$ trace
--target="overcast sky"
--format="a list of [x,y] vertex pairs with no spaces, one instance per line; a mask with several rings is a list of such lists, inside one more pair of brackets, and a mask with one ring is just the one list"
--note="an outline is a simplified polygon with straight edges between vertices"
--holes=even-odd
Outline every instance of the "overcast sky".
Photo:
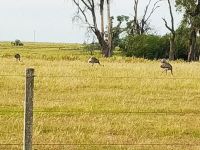
[[[72,3],[72,0],[0,0],[0,41],[11,41],[17,39],[24,41],[34,41],[34,30],[35,32],[35,40],[38,42],[54,42],[77,43],[83,43],[86,39],[86,29],[80,24],[72,22],[72,17],[75,12],[75,7]],[[168,8],[167,2],[163,2],[159,5],[162,6],[152,15],[151,20],[151,24],[157,34],[164,34],[169,31],[165,27],[163,22],[161,18],[163,17],[170,21],[169,13]],[[112,0],[111,15],[115,16],[120,15],[127,15],[133,18],[133,0]],[[144,9],[144,7],[149,0],[140,0],[139,12],[139,16],[142,16]],[[181,15],[182,14],[174,13],[175,17],[175,22],[176,26],[180,23]],[[157,0],[151,0],[155,2]]]

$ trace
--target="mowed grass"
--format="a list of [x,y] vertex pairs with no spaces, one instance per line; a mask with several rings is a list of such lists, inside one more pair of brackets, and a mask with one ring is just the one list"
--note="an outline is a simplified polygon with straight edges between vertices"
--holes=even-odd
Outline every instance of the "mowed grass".
[[[75,44],[25,43],[25,47],[12,47],[7,43],[0,43],[0,127],[0,149],[22,149],[22,145],[1,145],[4,144],[22,144],[23,140],[23,114],[25,74],[25,68],[31,67],[35,68],[34,109],[33,138],[33,148],[40,150],[59,150],[78,149],[82,150],[89,149],[114,149],[159,150],[200,150],[200,62],[189,63],[177,61],[178,62],[171,62],[174,68],[174,75],[162,73],[159,61],[151,61],[139,59],[125,58],[117,56],[110,58],[102,58],[99,52],[95,52],[104,66],[92,65],[87,63],[87,59],[90,57],[89,53],[82,49],[81,45]],[[16,62],[12,55],[19,52],[22,56],[22,62]]]

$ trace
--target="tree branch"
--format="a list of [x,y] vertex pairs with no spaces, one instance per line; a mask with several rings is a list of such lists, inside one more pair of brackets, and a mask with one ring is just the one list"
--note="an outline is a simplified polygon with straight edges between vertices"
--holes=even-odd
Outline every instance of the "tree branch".
[[149,7],[152,0],[149,0],[149,1],[145,9],[143,17],[143,19],[144,21]]
[[171,28],[174,32],[174,20],[172,10],[171,4],[170,0],[168,0],[168,2],[170,13],[171,18],[172,28]]
[[155,11],[156,9],[160,7],[161,6],[157,6],[157,4],[161,1],[163,0],[159,0],[155,2],[153,7],[149,15],[146,20],[143,21],[147,22],[151,16]]
[[[73,1],[78,8],[79,11],[80,11],[84,18],[86,23],[90,26],[88,27],[92,29],[94,28],[89,22],[85,13],[86,9],[85,11],[86,8],[82,9],[79,3],[80,2],[78,2],[75,0],[73,0]],[[86,7],[88,8],[87,5]],[[78,12],[78,13],[79,13],[80,12]]]
[[168,26],[167,21],[163,18],[162,18],[165,23],[166,28],[172,32],[174,31]]
[[81,0],[81,1],[91,12],[92,7],[87,4],[84,0]]

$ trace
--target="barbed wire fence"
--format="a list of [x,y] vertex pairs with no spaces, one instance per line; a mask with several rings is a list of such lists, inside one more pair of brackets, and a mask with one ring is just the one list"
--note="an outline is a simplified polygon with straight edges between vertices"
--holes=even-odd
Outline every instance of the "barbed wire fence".
[[[167,146],[174,147],[172,146],[195,147],[200,147],[200,142],[198,143],[144,143],[32,143],[32,125],[34,125],[34,123],[32,119],[33,114],[42,113],[46,113],[50,114],[55,113],[69,114],[86,115],[108,115],[129,114],[151,115],[181,115],[179,116],[185,115],[200,116],[200,110],[198,111],[186,111],[182,112],[178,111],[172,111],[168,112],[160,111],[120,111],[114,112],[116,111],[94,111],[96,112],[90,111],[70,111],[56,110],[58,111],[52,110],[34,110],[33,105],[33,104],[28,103],[33,100],[33,88],[34,78],[50,78],[48,79],[55,78],[70,78],[83,78],[93,78],[89,76],[69,76],[63,75],[65,76],[45,75],[34,75],[32,71],[32,74],[26,75],[8,75],[4,74],[0,75],[0,77],[8,78],[13,77],[28,78],[28,79],[32,78],[32,80],[27,83],[26,86],[30,90],[28,95],[26,90],[25,92],[26,94],[25,99],[29,99],[30,101],[29,102],[24,104],[24,105],[29,104],[23,109],[25,110],[7,110],[7,109],[0,112],[0,116],[8,113],[17,113],[24,114],[24,118],[28,118],[28,125],[24,119],[24,133],[23,137],[24,143],[1,143],[0,141],[0,147],[10,147],[14,146],[21,147],[23,146],[24,149],[32,149],[32,146],[159,146]],[[145,79],[150,80],[162,80],[163,78],[141,77],[133,77],[111,76],[95,76],[95,78],[105,79],[132,79],[141,80]],[[171,77],[166,79],[170,80],[199,80],[200,78],[181,78],[180,78]],[[31,84],[31,86],[28,85]]]

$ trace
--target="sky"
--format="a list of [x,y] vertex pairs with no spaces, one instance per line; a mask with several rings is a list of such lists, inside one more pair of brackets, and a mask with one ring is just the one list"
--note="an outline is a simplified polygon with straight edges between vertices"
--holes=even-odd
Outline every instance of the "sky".
[[[45,42],[68,43],[82,43],[88,40],[86,27],[80,23],[76,23],[72,21],[72,17],[74,16],[76,9],[71,0],[0,0],[0,41],[13,41],[16,39],[20,39],[21,41],[38,42]],[[152,16],[150,20],[151,22],[151,26],[157,34],[162,35],[169,32],[165,27],[162,18],[163,17],[170,22],[169,8],[167,2],[161,2],[160,7]],[[134,16],[133,12],[133,0],[111,0],[111,16],[126,15],[132,17]],[[140,0],[139,7],[139,17],[143,15],[144,8],[149,0]],[[176,28],[179,24],[181,19],[181,14],[175,12],[175,8],[173,8]],[[153,3],[157,0],[152,0]]]

